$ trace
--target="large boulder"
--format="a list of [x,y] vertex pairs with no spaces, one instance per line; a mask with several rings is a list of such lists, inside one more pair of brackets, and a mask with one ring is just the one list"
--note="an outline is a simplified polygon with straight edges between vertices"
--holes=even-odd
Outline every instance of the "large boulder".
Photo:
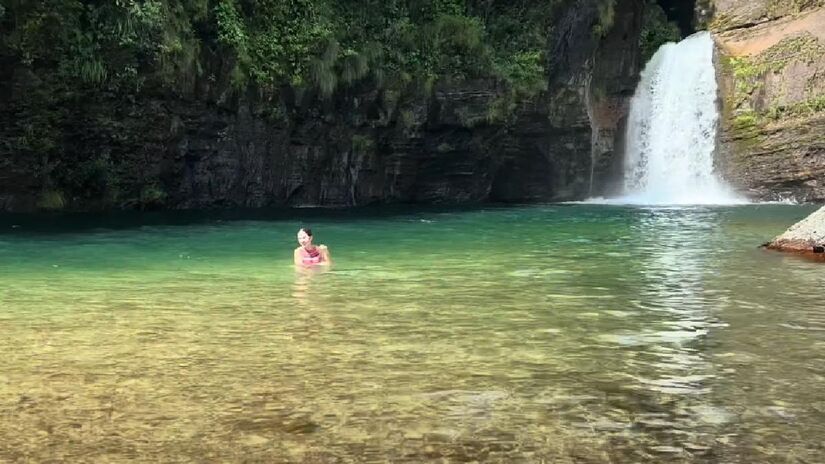
[[768,243],[767,247],[775,250],[809,253],[820,255],[825,258],[825,206],[824,206],[803,220],[794,225],[785,232]]

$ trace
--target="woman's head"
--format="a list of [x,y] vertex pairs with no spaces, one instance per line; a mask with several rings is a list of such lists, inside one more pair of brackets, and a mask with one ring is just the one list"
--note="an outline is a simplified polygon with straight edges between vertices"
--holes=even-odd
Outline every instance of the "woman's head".
[[297,234],[297,238],[298,242],[301,246],[306,248],[312,245],[312,232],[310,228],[300,228]]

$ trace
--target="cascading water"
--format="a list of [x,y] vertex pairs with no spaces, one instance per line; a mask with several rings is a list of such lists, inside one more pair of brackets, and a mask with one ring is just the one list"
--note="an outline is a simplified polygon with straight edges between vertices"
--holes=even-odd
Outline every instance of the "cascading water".
[[643,204],[720,204],[743,203],[724,182],[715,175],[713,162],[718,116],[716,103],[717,87],[713,63],[713,41],[708,32],[699,32],[678,43],[667,43],[658,50],[642,72],[641,79],[631,103],[627,132],[625,171],[625,194],[621,202]]

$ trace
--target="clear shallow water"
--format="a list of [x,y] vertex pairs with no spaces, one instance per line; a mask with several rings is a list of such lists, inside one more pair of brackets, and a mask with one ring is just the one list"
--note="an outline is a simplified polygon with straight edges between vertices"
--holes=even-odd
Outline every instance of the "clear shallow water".
[[[127,461],[404,462],[792,462],[825,462],[825,266],[756,248],[815,208],[773,205],[650,209],[580,204],[466,211],[425,210],[393,214],[305,211],[286,217],[250,220],[163,216],[53,221],[0,217],[0,461]],[[296,275],[291,265],[294,234],[302,219],[309,219],[319,242],[329,244],[337,265],[330,271]]]

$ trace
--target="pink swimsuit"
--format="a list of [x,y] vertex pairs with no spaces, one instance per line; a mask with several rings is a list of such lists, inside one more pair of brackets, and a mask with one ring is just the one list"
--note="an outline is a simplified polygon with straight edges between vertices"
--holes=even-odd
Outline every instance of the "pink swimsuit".
[[302,248],[301,252],[302,254],[302,263],[305,265],[314,265],[323,262],[323,258],[320,252],[316,246],[312,251],[308,251]]

